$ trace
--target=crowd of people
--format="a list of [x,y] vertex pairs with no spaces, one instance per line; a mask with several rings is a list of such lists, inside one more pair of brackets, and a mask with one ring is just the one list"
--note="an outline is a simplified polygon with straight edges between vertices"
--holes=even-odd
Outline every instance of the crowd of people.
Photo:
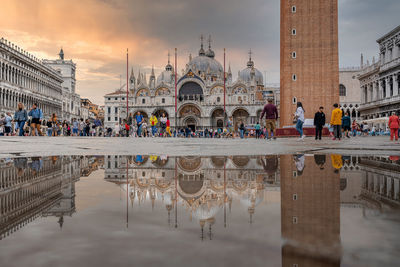
[[[0,115],[0,136],[10,136],[14,135],[25,136],[93,136],[116,137],[174,137],[229,138],[250,138],[276,140],[276,125],[278,118],[278,111],[271,98],[268,102],[264,107],[259,120],[253,126],[246,125],[244,121],[239,121],[234,128],[233,117],[228,118],[224,127],[208,128],[196,130],[188,126],[172,129],[170,120],[167,114],[163,113],[159,117],[153,113],[148,120],[139,111],[135,115],[129,114],[128,118],[116,123],[113,128],[105,128],[99,117],[93,120],[78,118],[74,118],[70,121],[62,121],[54,114],[48,118],[44,118],[42,110],[34,103],[28,112],[22,103],[18,103],[18,107],[14,114],[8,113]],[[390,135],[390,140],[398,140],[400,120],[398,116],[394,113],[390,116],[387,129],[378,129],[374,126],[370,127],[367,123],[363,122],[352,121],[348,112],[344,113],[335,102],[329,123],[324,112],[324,107],[321,106],[314,116],[315,139],[321,141],[324,127],[328,126],[331,138],[335,140],[360,136]],[[305,110],[301,102],[297,102],[297,108],[293,118],[293,122],[298,133],[300,142],[306,137],[303,130],[305,119]],[[262,123],[265,115],[265,122],[263,127]]]

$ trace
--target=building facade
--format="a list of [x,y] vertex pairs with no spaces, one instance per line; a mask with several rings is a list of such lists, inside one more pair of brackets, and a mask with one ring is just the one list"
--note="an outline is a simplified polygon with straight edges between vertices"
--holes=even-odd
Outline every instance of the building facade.
[[22,102],[29,111],[33,104],[37,103],[39,108],[43,111],[45,117],[50,117],[52,113],[60,114],[62,109],[62,88],[63,78],[57,71],[47,65],[42,61],[15,45],[1,37],[0,42],[0,112],[14,112],[17,108],[17,103]]
[[285,0],[281,0],[281,41],[280,68],[281,90],[280,94],[281,98],[281,127],[292,125],[293,115],[296,109],[296,103],[301,101],[306,111],[305,118],[313,118],[314,114],[320,106],[324,106],[329,115],[334,103],[339,103],[339,94],[338,90],[339,84],[338,45],[338,5],[337,0],[328,1],[312,0],[305,1],[293,0],[289,1]]
[[80,118],[80,95],[76,93],[75,89],[76,85],[76,79],[75,75],[76,71],[76,64],[71,60],[64,60],[64,53],[62,48],[59,54],[59,59],[53,60],[43,60],[43,63],[48,66],[49,66],[57,71],[61,74],[63,80],[62,85],[62,111],[61,116],[58,114],[62,119],[70,121],[73,118]]
[[400,108],[400,95],[399,91],[400,83],[399,77],[400,73],[400,25],[377,40],[379,46],[380,56],[378,61],[373,60],[371,65],[369,64],[363,64],[362,69],[359,76],[361,92],[361,104],[360,109],[362,119],[370,123],[385,125],[386,118],[393,112],[397,112]]
[[360,71],[360,67],[351,67],[347,68],[339,68],[339,92],[340,100],[339,104],[344,113],[347,111],[352,119],[359,120],[360,116],[359,108],[361,103],[360,81],[358,79],[358,74]]
[[[232,117],[234,125],[237,128],[241,121],[248,125],[256,123],[267,97],[274,98],[280,87],[265,88],[262,73],[256,68],[250,52],[247,66],[238,73],[238,77],[234,82],[230,66],[226,74],[226,113],[224,117],[224,68],[215,58],[215,54],[211,47],[211,41],[209,41],[209,48],[205,52],[202,41],[198,56],[194,57],[190,56],[182,75],[177,75],[177,127],[189,127],[193,130],[199,129],[223,127],[225,119]],[[175,71],[168,58],[168,63],[162,73],[156,77],[153,69],[148,80],[145,73],[134,74],[132,69],[129,81],[129,113],[135,114],[140,111],[145,118],[149,118],[153,113],[160,117],[163,112],[171,119],[171,126],[175,126]],[[120,122],[127,117],[126,90],[120,89],[105,96],[104,126],[113,128],[115,124]]]

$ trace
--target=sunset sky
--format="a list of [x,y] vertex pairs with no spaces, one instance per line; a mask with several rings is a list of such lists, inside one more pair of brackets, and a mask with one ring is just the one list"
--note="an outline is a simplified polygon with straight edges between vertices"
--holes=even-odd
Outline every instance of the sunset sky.
[[[216,58],[222,62],[223,56],[223,47],[227,48],[227,63],[230,63],[235,78],[238,71],[245,68],[250,47],[254,53],[255,66],[262,72],[266,72],[268,83],[279,83],[279,0],[138,0],[0,0],[0,38],[3,37],[40,58],[55,59],[61,47],[63,47],[66,59],[72,59],[77,65],[77,92],[83,97],[88,97],[96,103],[102,104],[104,94],[114,91],[120,84],[120,74],[125,79],[125,67],[126,47],[130,52],[130,65],[136,73],[139,68],[149,74],[153,64],[157,75],[166,66],[168,50],[173,51],[176,46],[179,52],[178,67],[179,74],[187,62],[189,54],[197,55],[200,43],[199,36],[211,34],[213,49],[216,53]],[[378,55],[377,38],[399,25],[400,0],[339,0],[339,46],[340,66],[359,66],[361,51],[368,60]]]

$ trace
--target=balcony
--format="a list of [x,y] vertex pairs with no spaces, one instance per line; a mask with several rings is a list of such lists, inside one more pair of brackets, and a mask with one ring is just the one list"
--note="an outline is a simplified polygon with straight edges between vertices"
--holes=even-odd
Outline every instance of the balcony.
[[384,99],[381,99],[369,102],[363,103],[360,106],[359,111],[367,110],[373,108],[384,106],[397,103],[400,103],[400,95],[396,95],[396,96],[389,97]]
[[380,70],[381,72],[386,71],[400,65],[400,57],[399,57],[397,58],[396,58],[384,64],[380,67]]

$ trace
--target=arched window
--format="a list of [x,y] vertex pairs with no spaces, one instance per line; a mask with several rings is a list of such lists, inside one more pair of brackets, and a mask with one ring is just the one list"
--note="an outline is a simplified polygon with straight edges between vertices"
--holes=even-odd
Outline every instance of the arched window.
[[217,102],[220,102],[221,98],[220,100],[220,97],[217,97]]
[[339,87],[339,96],[346,96],[346,87],[342,84],[340,84]]

